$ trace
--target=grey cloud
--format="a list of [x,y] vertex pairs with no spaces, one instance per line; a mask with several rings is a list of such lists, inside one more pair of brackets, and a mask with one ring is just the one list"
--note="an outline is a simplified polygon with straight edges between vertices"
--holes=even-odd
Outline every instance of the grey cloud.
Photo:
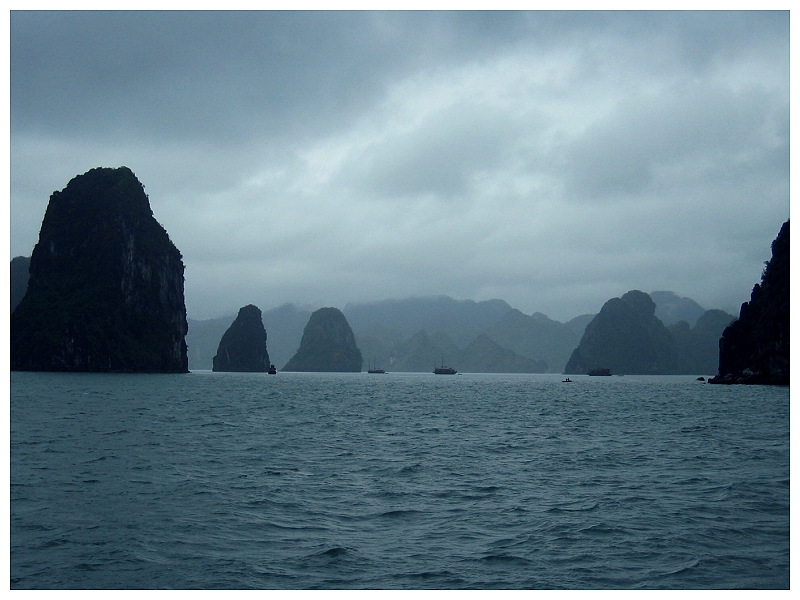
[[564,156],[565,177],[570,197],[581,201],[641,193],[653,183],[657,170],[675,163],[705,163],[707,171],[718,177],[731,163],[736,164],[739,178],[763,160],[788,160],[785,143],[776,126],[783,122],[789,107],[784,98],[759,90],[749,90],[738,94],[727,91],[692,85],[665,90],[656,97],[642,97],[622,102],[611,118],[606,119],[572,141]]
[[185,256],[190,317],[203,317],[253,302],[266,308],[286,302],[331,304],[408,295],[444,294],[478,300],[499,296],[521,309],[563,319],[599,308],[604,300],[632,289],[671,289],[712,307],[735,308],[749,293],[789,206],[789,20],[787,12],[436,12],[11,12],[11,255],[30,254],[50,194],[92,167],[129,165],[145,185],[155,214]]
[[[435,12],[429,17],[398,12],[394,18],[383,13],[357,12],[315,12],[312,19],[304,12],[151,12],[147,11],[119,12],[69,11],[54,13],[12,12],[11,97],[12,128],[36,127],[56,132],[89,131],[98,137],[120,129],[120,135],[153,136],[183,139],[212,138],[221,144],[256,137],[317,134],[344,126],[349,115],[362,109],[381,93],[385,82],[395,75],[422,66],[429,60],[464,61],[463,52],[496,51],[511,29],[486,26],[492,21],[517,22],[512,16],[493,15],[487,18]],[[467,37],[458,27],[471,24]]]
[[496,169],[511,160],[512,149],[518,144],[521,133],[513,120],[495,110],[462,104],[432,113],[411,130],[370,145],[350,162],[340,179],[355,185],[357,190],[364,191],[377,198],[392,199],[417,195],[432,194],[445,200],[463,198],[470,190],[471,181],[484,172]]

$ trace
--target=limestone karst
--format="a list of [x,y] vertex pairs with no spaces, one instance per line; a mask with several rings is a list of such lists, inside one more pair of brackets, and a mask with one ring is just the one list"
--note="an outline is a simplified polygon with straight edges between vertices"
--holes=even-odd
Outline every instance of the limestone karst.
[[655,315],[656,305],[648,294],[633,289],[619,298],[613,298],[606,302],[599,312],[587,326],[582,339],[570,358],[565,368],[566,374],[582,374],[594,369],[609,369],[616,374],[671,374],[677,372],[678,360],[675,343],[664,325]]
[[12,314],[10,328],[11,370],[183,373],[188,371],[186,340],[187,324],[184,297],[184,267],[181,254],[153,215],[144,187],[128,167],[96,168],[73,178],[63,190],[52,194],[43,220],[38,241],[30,258],[30,275],[25,296]]
[[361,372],[363,361],[361,353],[356,344],[354,334],[342,312],[336,308],[326,307],[312,313],[304,330],[298,351],[281,370],[286,371],[345,372]]
[[790,375],[789,352],[790,271],[789,224],[787,219],[772,244],[772,256],[765,267],[760,284],[755,284],[749,301],[741,306],[739,318],[725,329],[719,343],[720,350],[718,375],[710,382],[715,383],[735,383],[788,385]]
[[240,309],[236,318],[223,335],[219,343],[217,354],[213,357],[212,366],[212,371],[237,372],[266,372],[271,364],[266,344],[267,334],[263,324],[261,310],[254,305],[247,305]]
[[27,289],[29,275],[30,257],[17,256],[12,259],[10,265],[10,307],[12,313],[19,304],[27,291]]

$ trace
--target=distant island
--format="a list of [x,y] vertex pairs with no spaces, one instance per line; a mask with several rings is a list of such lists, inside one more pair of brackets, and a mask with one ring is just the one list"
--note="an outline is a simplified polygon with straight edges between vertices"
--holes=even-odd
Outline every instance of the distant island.
[[[343,310],[328,308],[313,310],[288,304],[263,312],[254,305],[243,306],[238,315],[202,321],[187,319],[183,295],[183,264],[181,255],[154,217],[142,185],[128,167],[94,169],[72,179],[64,190],[52,194],[32,256],[11,260],[11,370],[154,372],[186,373],[189,369],[273,372],[272,361],[296,371],[361,371],[364,355],[395,372],[429,372],[443,355],[460,372],[584,374],[604,368],[615,374],[716,374],[713,383],[788,383],[789,221],[784,224],[772,247],[773,255],[738,318],[718,309],[706,310],[695,301],[668,291],[643,292],[635,289],[606,302],[597,314],[581,315],[563,324],[541,313],[525,314],[501,300],[476,302],[439,296],[347,304]],[[270,353],[265,349],[269,333]]]
[[261,311],[256,305],[248,305],[241,308],[236,318],[221,338],[217,352],[212,361],[212,370],[219,372],[267,372],[271,365],[266,343],[267,339],[267,334],[263,324]]
[[[527,315],[500,300],[482,302],[460,301],[444,296],[345,305],[342,311],[354,334],[356,345],[364,356],[393,372],[430,372],[443,356],[460,372],[561,373],[595,315],[582,315],[565,323],[555,321],[540,313]],[[706,310],[694,301],[671,292],[652,292],[651,301],[656,302],[655,315],[666,329],[676,354],[671,372],[712,376],[717,370],[719,356],[718,341],[723,329],[736,317],[717,309]],[[270,355],[277,364],[286,364],[296,351],[312,311],[288,304],[263,312],[263,323],[269,334]],[[220,337],[228,326],[232,317],[202,321],[190,321],[189,334],[190,365],[195,364],[195,368],[208,368]]]
[[361,372],[363,361],[361,353],[356,344],[354,335],[345,317],[340,310],[332,307],[318,309],[312,314],[304,330],[300,345],[296,353],[281,370],[285,371],[346,372]]

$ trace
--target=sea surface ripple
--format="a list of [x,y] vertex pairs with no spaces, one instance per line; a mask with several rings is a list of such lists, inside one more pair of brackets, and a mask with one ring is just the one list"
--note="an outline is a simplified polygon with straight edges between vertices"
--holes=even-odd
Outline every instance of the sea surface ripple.
[[17,589],[788,589],[789,585],[789,389],[776,387],[707,385],[688,377],[574,377],[572,384],[550,375],[315,374],[283,373],[276,375],[199,372],[183,375],[13,373],[11,377],[10,495],[11,587]]

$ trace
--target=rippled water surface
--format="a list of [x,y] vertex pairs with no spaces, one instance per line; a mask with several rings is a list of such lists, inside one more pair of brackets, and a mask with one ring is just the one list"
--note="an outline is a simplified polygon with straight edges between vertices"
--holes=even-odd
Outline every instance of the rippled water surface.
[[551,375],[314,374],[231,374],[200,372],[185,375],[11,374],[11,588],[430,589],[789,588],[789,388],[707,385],[687,377],[573,377],[573,384]]

